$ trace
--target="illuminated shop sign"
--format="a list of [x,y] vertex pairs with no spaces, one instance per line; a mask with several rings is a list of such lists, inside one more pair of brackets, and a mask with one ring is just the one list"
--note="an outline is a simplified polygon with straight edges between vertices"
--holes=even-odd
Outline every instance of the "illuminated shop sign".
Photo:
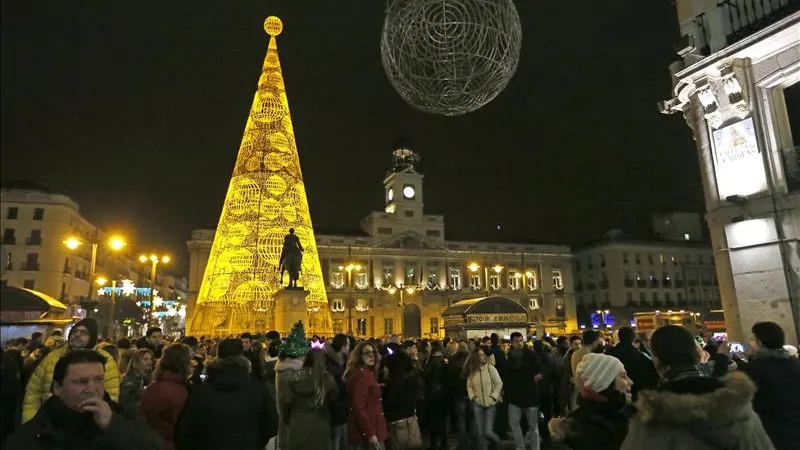
[[520,313],[515,313],[511,314],[474,314],[466,316],[466,323],[494,323],[513,322],[511,323],[527,322],[527,318],[526,314]]

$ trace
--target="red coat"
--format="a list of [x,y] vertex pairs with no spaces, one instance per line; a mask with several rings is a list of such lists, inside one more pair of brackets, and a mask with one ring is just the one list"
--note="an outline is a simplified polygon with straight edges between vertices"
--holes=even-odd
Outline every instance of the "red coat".
[[141,397],[141,409],[142,415],[147,424],[162,438],[165,450],[176,450],[175,440],[175,427],[182,412],[188,395],[187,382],[180,375],[170,372],[162,372],[157,380],[149,385]]
[[375,377],[374,371],[366,368],[361,368],[348,376],[346,383],[348,402],[347,430],[349,443],[354,445],[367,444],[371,436],[376,436],[380,442],[384,442],[388,437],[388,430],[383,411],[381,388]]

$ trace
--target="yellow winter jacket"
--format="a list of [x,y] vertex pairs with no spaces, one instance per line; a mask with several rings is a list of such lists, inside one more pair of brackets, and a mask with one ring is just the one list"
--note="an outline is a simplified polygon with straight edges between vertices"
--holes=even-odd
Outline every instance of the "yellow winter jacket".
[[[52,395],[51,387],[53,382],[54,369],[57,362],[69,349],[65,347],[54,350],[47,355],[35,369],[29,381],[25,392],[22,413],[22,422],[24,423],[32,419],[46,400]],[[104,387],[114,401],[118,401],[120,385],[120,378],[116,362],[105,350],[96,350],[106,358]]]

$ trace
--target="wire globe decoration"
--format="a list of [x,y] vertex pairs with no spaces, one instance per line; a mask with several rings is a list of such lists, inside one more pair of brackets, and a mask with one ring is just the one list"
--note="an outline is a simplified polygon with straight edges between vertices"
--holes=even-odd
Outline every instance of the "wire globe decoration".
[[422,111],[450,116],[460,115],[474,111],[490,102],[504,90],[517,69],[522,41],[521,22],[512,0],[394,0],[387,8],[381,42],[382,62],[388,78],[395,89],[406,102]]

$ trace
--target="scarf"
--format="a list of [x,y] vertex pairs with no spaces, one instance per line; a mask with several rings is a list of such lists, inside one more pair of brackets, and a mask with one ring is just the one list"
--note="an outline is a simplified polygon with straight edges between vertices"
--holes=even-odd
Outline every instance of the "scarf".
[[668,367],[658,384],[658,390],[673,383],[689,379],[700,378],[710,378],[710,374],[699,365],[691,365],[693,366],[675,367]]

